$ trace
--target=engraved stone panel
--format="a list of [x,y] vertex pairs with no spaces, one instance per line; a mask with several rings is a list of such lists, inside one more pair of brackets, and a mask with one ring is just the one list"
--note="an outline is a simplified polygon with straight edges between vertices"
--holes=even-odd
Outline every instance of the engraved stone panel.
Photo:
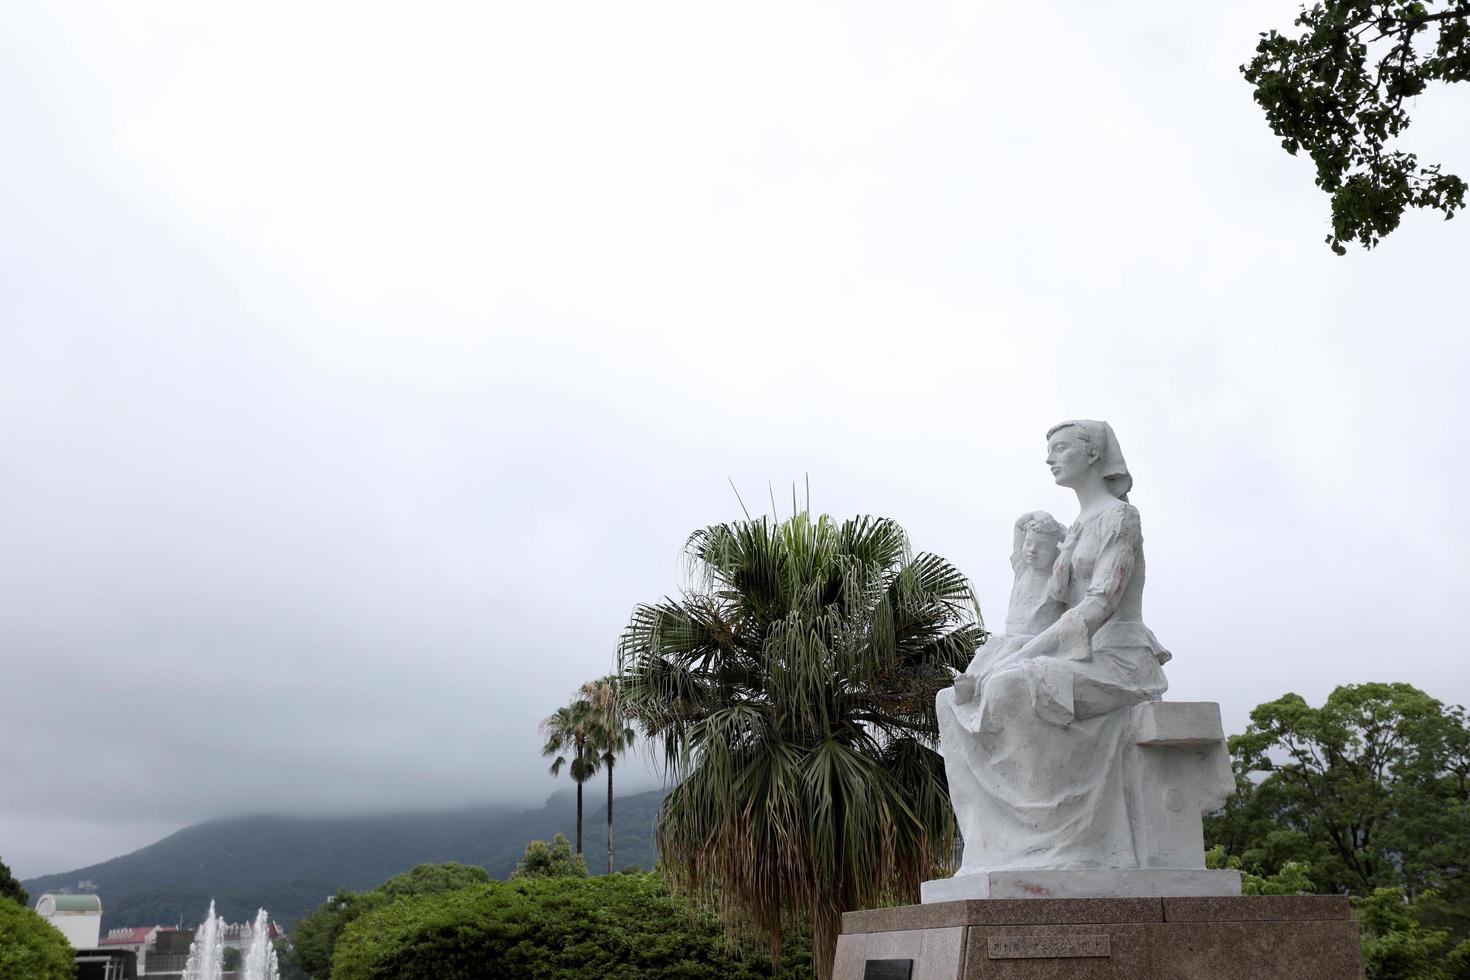
[[1109,935],[1068,936],[1014,936],[990,937],[987,941],[987,954],[990,959],[1058,958],[1106,957],[1111,955]]

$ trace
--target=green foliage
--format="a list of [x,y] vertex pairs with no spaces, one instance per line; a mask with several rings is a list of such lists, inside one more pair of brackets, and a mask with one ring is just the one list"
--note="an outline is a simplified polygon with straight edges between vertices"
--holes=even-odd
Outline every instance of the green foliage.
[[11,901],[0,901],[0,980],[73,980],[76,975],[74,951],[62,934],[38,914],[21,904]]
[[311,980],[310,976],[299,964],[295,959],[294,950],[290,937],[286,936],[281,936],[272,941],[277,955],[280,974],[280,980]]
[[436,864],[421,864],[382,883],[374,890],[390,897],[436,893],[455,890],[491,881],[490,875],[484,868],[455,862]]
[[[1462,708],[1450,708],[1408,684],[1368,684],[1337,687],[1320,708],[1309,707],[1299,695],[1289,694],[1254,709],[1246,733],[1229,739],[1237,774],[1237,794],[1207,828],[1211,840],[1242,858],[1246,866],[1278,871],[1291,861],[1310,866],[1309,878],[1323,891],[1368,895],[1377,887],[1405,886],[1412,894],[1433,888],[1462,909],[1470,902],[1470,884],[1463,869],[1463,856],[1470,851],[1470,729]],[[1257,784],[1251,774],[1265,774]]]
[[663,746],[665,760],[679,781],[661,808],[657,835],[661,859],[673,885],[685,895],[718,899],[731,930],[752,929],[779,956],[783,928],[810,916],[815,958],[823,975],[830,969],[842,911],[917,899],[919,882],[943,874],[953,854],[953,817],[937,741],[934,696],[969,660],[985,635],[968,580],[942,557],[912,554],[904,530],[892,520],[864,517],[842,522],[800,514],[780,524],[765,519],[709,527],[692,535],[685,549],[699,580],[681,599],[637,606],[620,642],[623,700],[630,717]]
[[224,972],[232,972],[236,971],[240,968],[242,960],[242,955],[239,949],[234,947],[225,947],[223,951],[223,962],[222,967]]
[[1353,899],[1361,930],[1366,978],[1370,980],[1470,980],[1470,940],[1453,941],[1450,930],[1433,927],[1430,923],[1442,917],[1443,911],[1437,894],[1432,891],[1422,892],[1410,902],[1401,887],[1376,888],[1367,896]]
[[513,873],[512,878],[535,877],[588,877],[588,870],[582,856],[573,853],[570,842],[561,834],[557,834],[553,842],[549,844],[542,840],[534,840],[528,845],[524,856]]
[[1230,738],[1238,789],[1222,811],[1206,820],[1209,866],[1240,869],[1246,894],[1282,894],[1308,890],[1352,895],[1362,928],[1365,963],[1369,980],[1470,980],[1470,882],[1466,878],[1465,855],[1470,852],[1470,723],[1461,707],[1449,707],[1406,683],[1339,686],[1315,709],[1294,693],[1256,707],[1246,733]]
[[589,749],[598,755],[599,760],[607,775],[607,799],[606,806],[607,830],[607,872],[612,873],[614,863],[613,811],[614,807],[613,786],[614,770],[617,757],[633,746],[637,735],[624,715],[622,701],[619,695],[619,679],[615,676],[606,676],[595,681],[585,683],[580,690],[581,697],[587,704],[590,715],[588,734]]
[[282,956],[282,965],[316,980],[323,980],[330,976],[334,949],[344,929],[362,915],[401,897],[441,893],[488,882],[490,878],[484,868],[449,862],[441,864],[422,864],[388,879],[372,890],[365,892],[339,891],[320,906],[300,919]]
[[1206,852],[1206,867],[1210,869],[1225,869],[1241,871],[1241,890],[1243,895],[1265,895],[1269,896],[1311,894],[1316,890],[1308,876],[1308,866],[1300,862],[1288,861],[1276,873],[1262,874],[1259,869],[1247,870],[1239,857],[1227,855],[1222,845],[1216,845]]
[[347,925],[366,912],[390,900],[380,892],[372,891],[362,893],[339,890],[334,896],[298,921],[291,936],[291,944],[286,962],[315,980],[326,980],[331,974],[333,952],[339,937]]
[[560,708],[541,722],[540,728],[546,740],[542,750],[544,756],[555,757],[548,771],[555,777],[565,766],[576,787],[576,850],[579,855],[583,853],[583,784],[594,776],[601,765],[601,758],[592,740],[593,729],[598,719],[597,712],[585,696],[579,694],[568,704]]
[[4,862],[0,860],[0,898],[10,898],[24,907],[29,907],[29,896],[18,880],[13,877],[11,871]]
[[1450,219],[1465,203],[1466,182],[1435,164],[1421,164],[1415,154],[1389,146],[1411,123],[1406,104],[1434,83],[1470,79],[1470,2],[1456,0],[1402,0],[1325,0],[1304,8],[1293,24],[1305,30],[1294,38],[1273,31],[1262,33],[1254,58],[1241,68],[1271,127],[1291,155],[1304,148],[1316,166],[1316,184],[1331,195],[1332,231],[1326,240],[1336,253],[1345,254],[1345,242],[1355,241],[1369,249],[1396,228],[1408,207],[1436,209]]
[[764,961],[733,956],[726,948],[717,922],[690,913],[667,894],[656,874],[548,878],[528,877],[447,893],[398,900],[361,917],[347,927],[338,944],[332,980],[478,980],[485,977],[552,978],[559,980],[640,980],[647,977],[728,978],[732,980],[776,976],[794,980],[810,975],[797,966],[774,974]]

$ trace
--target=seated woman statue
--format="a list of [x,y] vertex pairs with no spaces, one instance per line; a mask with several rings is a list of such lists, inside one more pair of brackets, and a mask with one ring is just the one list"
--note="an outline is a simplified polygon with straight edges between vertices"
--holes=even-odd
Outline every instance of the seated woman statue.
[[1141,602],[1145,576],[1139,513],[1126,499],[1132,482],[1112,428],[1107,423],[1083,420],[1060,423],[1049,431],[1047,461],[1057,484],[1074,489],[1081,511],[1059,547],[1042,602],[1020,585],[1029,535],[1033,559],[1046,553],[1049,514],[1022,515],[1035,534],[1021,527],[1017,583],[1011,595],[1023,608],[1008,611],[1006,635],[985,643],[966,672],[938,696],[941,748],[965,850],[960,874],[1019,869],[1093,869],[1138,867],[1125,796],[1122,769],[1133,705],[1161,697],[1168,685],[1160,666],[1171,657],[1142,621]]

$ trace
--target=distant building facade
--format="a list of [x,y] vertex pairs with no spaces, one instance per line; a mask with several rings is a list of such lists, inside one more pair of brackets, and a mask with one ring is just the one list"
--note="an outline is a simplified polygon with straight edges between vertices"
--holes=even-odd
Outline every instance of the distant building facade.
[[149,949],[156,949],[159,932],[177,932],[175,928],[156,925],[115,929],[110,929],[106,935],[101,938],[99,946],[104,949],[112,949],[130,951],[136,955],[137,971],[140,975],[147,972],[147,957]]
[[[136,954],[138,980],[168,980],[182,976],[189,951],[195,935],[195,930],[156,925],[111,929],[100,941],[102,949],[128,950]],[[254,922],[227,924],[221,929],[221,944],[224,948],[238,950],[242,962],[255,934]],[[272,940],[284,935],[275,922],[269,922],[267,936]],[[227,972],[225,978],[233,977],[235,973]]]
[[45,893],[36,902],[36,912],[62,933],[74,949],[88,949],[97,947],[101,928],[102,907],[99,897],[94,894],[61,894]]

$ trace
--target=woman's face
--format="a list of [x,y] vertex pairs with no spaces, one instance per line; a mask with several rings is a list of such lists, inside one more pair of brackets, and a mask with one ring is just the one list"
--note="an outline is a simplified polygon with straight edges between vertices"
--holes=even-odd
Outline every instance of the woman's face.
[[1057,485],[1068,487],[1077,487],[1094,461],[1089,444],[1080,439],[1076,426],[1068,426],[1054,432],[1049,440],[1046,464],[1051,470]]

